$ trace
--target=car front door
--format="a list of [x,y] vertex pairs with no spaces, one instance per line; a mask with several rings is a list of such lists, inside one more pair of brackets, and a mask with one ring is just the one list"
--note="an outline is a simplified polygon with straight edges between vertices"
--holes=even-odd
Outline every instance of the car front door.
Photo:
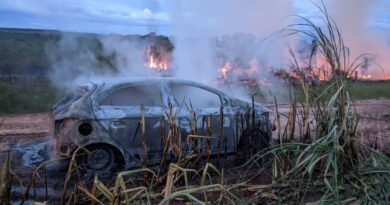
[[[154,163],[159,162],[161,150],[161,129],[162,117],[167,108],[162,99],[164,98],[161,84],[138,83],[118,86],[103,94],[98,101],[98,108],[95,115],[106,129],[106,134],[112,139],[117,141],[127,153],[139,163],[146,159],[148,163]],[[147,157],[144,157],[146,151]]]

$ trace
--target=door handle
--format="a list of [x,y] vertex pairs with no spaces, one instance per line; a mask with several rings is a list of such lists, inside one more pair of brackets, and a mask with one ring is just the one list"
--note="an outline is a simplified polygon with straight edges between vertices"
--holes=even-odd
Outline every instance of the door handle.
[[122,121],[111,121],[110,125],[111,123],[111,126],[118,127],[124,126],[126,124]]

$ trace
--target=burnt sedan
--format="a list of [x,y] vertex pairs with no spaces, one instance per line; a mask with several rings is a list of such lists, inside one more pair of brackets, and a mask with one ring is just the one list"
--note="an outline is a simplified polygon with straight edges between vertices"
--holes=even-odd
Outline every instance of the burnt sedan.
[[[120,165],[124,168],[133,168],[141,165],[145,155],[148,164],[159,162],[167,148],[166,144],[173,136],[173,132],[179,135],[182,153],[198,152],[194,149],[201,149],[205,146],[209,146],[209,155],[214,155],[218,152],[233,153],[243,149],[247,143],[260,142],[260,149],[270,141],[271,125],[269,118],[270,109],[256,103],[247,102],[231,97],[227,94],[211,87],[191,81],[165,78],[161,79],[130,79],[122,80],[118,79],[80,86],[56,105],[53,110],[55,122],[55,137],[57,154],[61,156],[69,156],[79,147],[84,147],[90,151],[83,161],[91,169],[95,171],[111,169],[115,166]],[[187,143],[195,143],[197,147],[191,146]],[[168,156],[165,160],[170,160]],[[191,135],[192,139],[188,140]]]

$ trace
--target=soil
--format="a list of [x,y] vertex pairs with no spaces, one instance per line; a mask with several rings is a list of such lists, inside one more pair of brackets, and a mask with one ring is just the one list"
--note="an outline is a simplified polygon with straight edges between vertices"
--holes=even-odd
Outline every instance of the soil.
[[358,129],[358,136],[361,141],[369,145],[376,145],[379,149],[383,150],[388,153],[390,153],[390,100],[369,100],[365,101],[359,102],[358,107],[359,120]]
[[52,117],[51,113],[33,113],[31,114],[16,114],[12,115],[0,116],[0,142],[7,141],[11,139],[26,140],[32,140],[35,138],[44,136],[49,135],[51,131]]
[[[51,113],[36,113],[32,114],[20,114],[0,116],[0,167],[4,163],[9,149],[12,157],[12,167],[17,176],[21,178],[25,186],[29,184],[33,170],[42,162],[53,158],[52,131],[53,120]],[[390,153],[390,118],[390,99],[377,99],[375,100],[369,100],[359,101],[355,103],[356,109],[359,117],[358,136],[361,142],[371,145],[374,145],[388,153]],[[53,178],[58,179],[48,183],[48,194],[52,197],[57,197],[61,195],[66,169],[63,162],[56,162],[47,167],[48,178]],[[38,179],[36,193],[38,198],[45,199],[45,184]],[[289,105],[282,105],[278,107],[281,114],[281,124],[285,124],[287,114],[289,110]],[[13,197],[20,198],[26,189],[17,187],[12,190]],[[273,138],[275,138],[277,133],[275,130]],[[296,135],[300,134],[296,131]]]
[[[371,146],[375,145],[380,149],[390,154],[390,99],[377,99],[373,100],[364,100],[358,101],[354,103],[358,116],[358,120],[357,135],[359,140],[363,143]],[[288,105],[279,105],[278,108],[280,115],[281,127],[284,128],[287,122],[287,116],[289,112],[290,106]],[[300,134],[300,130],[296,129],[294,136],[295,138],[299,138]],[[273,132],[273,138],[277,140],[277,130]],[[270,118],[274,119],[275,115]],[[280,131],[282,134],[283,130]]]

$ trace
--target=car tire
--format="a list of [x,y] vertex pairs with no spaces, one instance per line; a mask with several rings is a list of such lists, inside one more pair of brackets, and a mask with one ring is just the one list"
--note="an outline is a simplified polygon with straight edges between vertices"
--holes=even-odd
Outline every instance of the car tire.
[[90,152],[82,155],[80,159],[83,170],[83,174],[87,181],[92,181],[94,176],[97,175],[100,180],[107,181],[111,180],[115,175],[116,172],[121,170],[123,166],[118,153],[114,149],[109,146],[105,145],[92,145],[85,148]]
[[85,163],[89,169],[90,169],[97,172],[106,170],[110,170],[112,169],[115,162],[115,158],[114,153],[112,149],[106,146],[96,146],[89,149],[88,149],[90,153],[88,153],[85,157]]
[[270,145],[270,137],[268,133],[264,132],[259,128],[255,128],[255,130],[248,129],[243,132],[238,144],[237,149],[237,157],[236,164],[239,165],[245,162],[251,157],[258,152],[266,148]]

